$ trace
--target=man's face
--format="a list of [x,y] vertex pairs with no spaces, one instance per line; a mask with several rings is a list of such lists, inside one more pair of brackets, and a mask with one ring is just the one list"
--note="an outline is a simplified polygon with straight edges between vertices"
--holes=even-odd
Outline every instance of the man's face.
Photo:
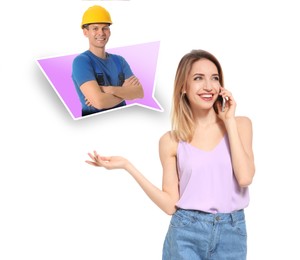
[[109,24],[90,24],[88,27],[83,29],[84,34],[89,40],[90,46],[92,46],[98,48],[104,48],[109,39],[111,33],[110,30]]

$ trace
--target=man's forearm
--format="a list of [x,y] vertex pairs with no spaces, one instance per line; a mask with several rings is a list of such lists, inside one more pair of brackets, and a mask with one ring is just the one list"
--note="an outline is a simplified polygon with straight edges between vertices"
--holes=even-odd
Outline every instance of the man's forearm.
[[103,91],[108,94],[112,94],[114,96],[118,97],[122,99],[130,100],[138,98],[143,98],[144,94],[143,89],[141,85],[137,86],[130,86],[114,87],[108,86],[110,87],[105,87],[104,86]]
[[98,109],[105,109],[113,107],[117,105],[123,101],[124,99],[120,97],[115,96],[111,94],[106,93],[102,93],[102,94],[98,96],[98,98],[94,100],[91,104],[93,106]]

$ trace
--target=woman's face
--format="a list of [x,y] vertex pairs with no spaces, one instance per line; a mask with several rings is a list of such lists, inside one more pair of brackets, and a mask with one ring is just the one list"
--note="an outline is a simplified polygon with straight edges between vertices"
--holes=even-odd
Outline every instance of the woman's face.
[[200,59],[193,64],[190,72],[187,79],[186,94],[190,103],[192,110],[193,108],[200,109],[208,109],[212,108],[219,95],[220,87],[218,69],[214,63],[207,59]]

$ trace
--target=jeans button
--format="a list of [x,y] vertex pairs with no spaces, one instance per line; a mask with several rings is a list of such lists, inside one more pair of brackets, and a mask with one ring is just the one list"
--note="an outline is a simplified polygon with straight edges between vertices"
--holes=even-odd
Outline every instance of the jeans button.
[[218,215],[215,219],[216,219],[217,222],[218,220],[219,222],[220,218]]

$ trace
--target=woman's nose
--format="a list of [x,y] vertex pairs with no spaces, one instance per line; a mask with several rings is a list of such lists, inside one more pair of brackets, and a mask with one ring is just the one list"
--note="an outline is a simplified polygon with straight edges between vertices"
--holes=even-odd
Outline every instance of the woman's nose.
[[209,82],[205,82],[203,88],[203,89],[207,91],[211,91],[212,90],[212,86]]

